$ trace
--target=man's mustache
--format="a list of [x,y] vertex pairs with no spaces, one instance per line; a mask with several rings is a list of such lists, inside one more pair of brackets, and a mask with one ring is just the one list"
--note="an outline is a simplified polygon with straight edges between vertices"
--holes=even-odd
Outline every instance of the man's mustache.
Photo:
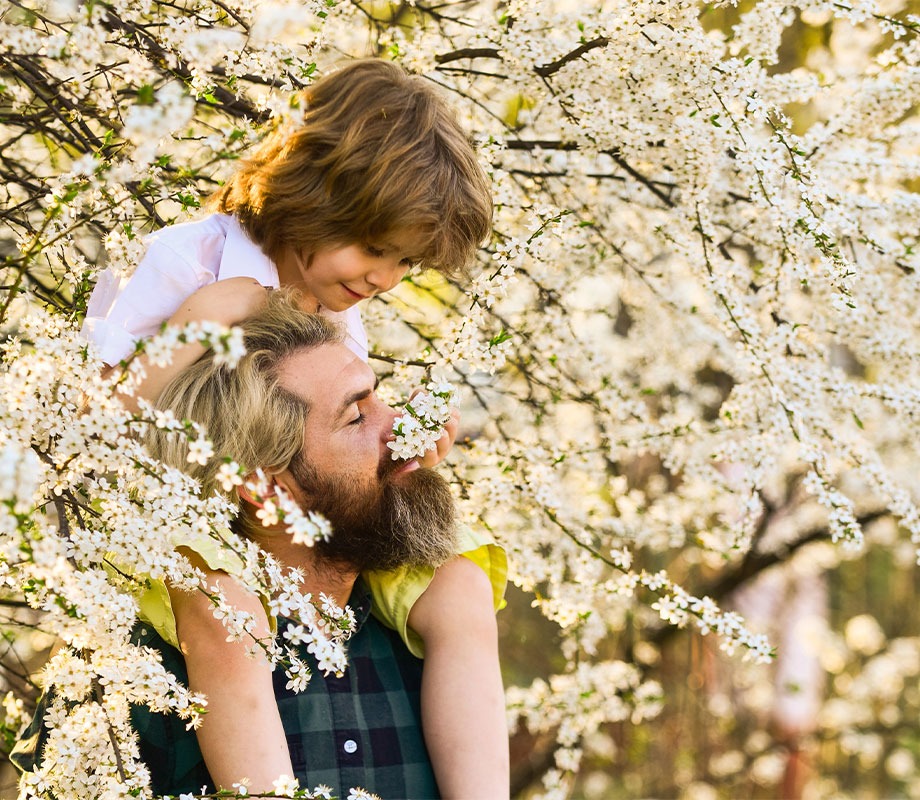
[[377,471],[378,479],[381,483],[387,480],[394,472],[408,463],[406,459],[393,459],[389,451],[381,457]]

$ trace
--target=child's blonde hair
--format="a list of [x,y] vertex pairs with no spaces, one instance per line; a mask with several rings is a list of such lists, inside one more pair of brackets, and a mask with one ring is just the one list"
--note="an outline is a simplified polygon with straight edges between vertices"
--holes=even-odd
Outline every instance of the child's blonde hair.
[[355,243],[377,244],[394,235],[411,232],[423,249],[414,255],[419,265],[453,275],[463,271],[491,229],[492,204],[488,181],[464,132],[448,108],[429,83],[394,64],[377,59],[357,60],[316,81],[301,94],[305,110],[302,124],[277,129],[210,200],[210,208],[235,215],[250,236],[276,264],[288,249],[305,254]]

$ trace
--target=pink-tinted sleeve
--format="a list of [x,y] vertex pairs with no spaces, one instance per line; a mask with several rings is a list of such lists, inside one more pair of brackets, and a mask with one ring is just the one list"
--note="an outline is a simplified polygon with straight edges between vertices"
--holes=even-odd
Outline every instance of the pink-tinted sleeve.
[[104,362],[110,365],[117,364],[133,352],[136,340],[154,335],[160,327],[180,306],[184,300],[202,286],[210,282],[207,274],[166,245],[154,238],[144,258],[130,277],[119,277],[108,269],[101,275],[91,296],[82,330],[82,334],[96,345]]
[[368,361],[368,352],[369,348],[368,339],[361,315],[360,309],[356,306],[353,306],[345,312],[346,345],[359,357],[366,362]]

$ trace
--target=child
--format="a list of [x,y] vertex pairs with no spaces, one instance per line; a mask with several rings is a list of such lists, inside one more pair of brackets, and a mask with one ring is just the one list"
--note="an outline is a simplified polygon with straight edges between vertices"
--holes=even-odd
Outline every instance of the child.
[[[174,324],[208,318],[229,325],[243,320],[263,303],[266,287],[291,286],[299,291],[304,310],[323,313],[344,323],[348,347],[366,361],[368,344],[356,303],[395,286],[412,265],[452,274],[461,270],[491,228],[491,202],[487,181],[460,126],[426,82],[385,61],[365,60],[351,63],[306,89],[304,121],[295,128],[275,131],[210,201],[211,215],[199,221],[173,226],[152,235],[146,256],[127,282],[105,272],[90,299],[84,333],[99,346],[105,363],[114,365],[132,353],[136,340],[156,333],[165,319]],[[422,569],[370,575],[377,615],[400,633],[412,653],[425,656],[422,708],[426,742],[441,792],[445,798],[499,798],[508,796],[507,735],[495,644],[494,607],[501,602],[507,570],[502,550],[489,540],[469,532],[454,559],[435,571]],[[152,400],[178,371],[198,358],[203,349],[195,343],[177,350],[168,368],[148,366],[139,394]],[[458,429],[455,418],[436,448],[418,461],[428,467],[443,459]],[[242,763],[234,780],[254,770]],[[470,562],[484,569],[470,580]],[[214,779],[228,788],[231,780],[224,773]],[[250,791],[271,789],[269,784],[250,787]]]

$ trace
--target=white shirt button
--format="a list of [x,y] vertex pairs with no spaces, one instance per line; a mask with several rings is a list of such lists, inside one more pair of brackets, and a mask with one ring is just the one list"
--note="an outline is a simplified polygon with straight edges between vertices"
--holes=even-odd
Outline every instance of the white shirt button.
[[344,750],[347,754],[352,754],[356,752],[358,745],[353,739],[349,739],[345,741],[343,746]]

